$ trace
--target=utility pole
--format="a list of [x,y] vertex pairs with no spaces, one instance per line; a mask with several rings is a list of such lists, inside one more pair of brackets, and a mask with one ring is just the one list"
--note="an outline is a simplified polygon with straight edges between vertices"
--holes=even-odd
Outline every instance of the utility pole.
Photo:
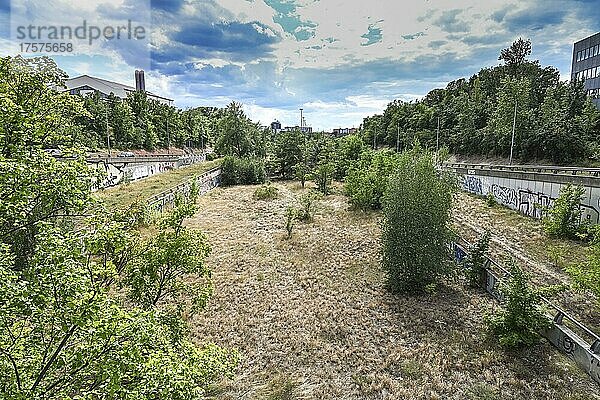
[[167,154],[170,154],[170,140],[169,127],[168,123],[169,121],[169,117],[168,112],[167,110],[166,123],[167,143],[168,148],[167,149]]
[[373,139],[373,150],[376,150],[377,142],[376,143],[377,128],[375,128]]
[[517,100],[515,99],[514,115],[513,120],[512,136],[511,141],[510,157],[509,161],[509,165],[512,165],[513,157],[513,153],[515,138],[516,121],[517,113]]
[[439,153],[439,142],[440,124],[440,118],[438,115],[437,122],[437,126],[436,145],[436,164],[437,164]]
[[300,110],[300,131],[303,132],[303,108],[298,109]]
[[397,126],[397,138],[396,151],[398,154],[399,150],[399,145],[400,129],[400,125],[398,121]]
[[108,101],[106,104],[106,126],[107,140],[108,152],[108,156],[111,157],[110,135],[109,128],[108,109]]

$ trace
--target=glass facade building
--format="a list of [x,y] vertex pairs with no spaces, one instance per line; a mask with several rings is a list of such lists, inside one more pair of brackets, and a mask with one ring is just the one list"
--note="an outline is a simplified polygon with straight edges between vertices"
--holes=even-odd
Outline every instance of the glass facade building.
[[571,74],[571,80],[584,80],[584,86],[587,94],[592,97],[594,103],[600,108],[600,32],[579,41],[574,44]]

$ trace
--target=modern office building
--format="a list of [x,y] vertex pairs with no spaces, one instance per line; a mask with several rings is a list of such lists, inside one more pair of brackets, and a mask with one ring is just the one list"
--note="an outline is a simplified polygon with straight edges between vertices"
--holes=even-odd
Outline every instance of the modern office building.
[[600,108],[600,32],[579,41],[574,44],[572,65],[571,74],[571,79],[585,80],[584,87],[588,95],[592,97],[594,103]]

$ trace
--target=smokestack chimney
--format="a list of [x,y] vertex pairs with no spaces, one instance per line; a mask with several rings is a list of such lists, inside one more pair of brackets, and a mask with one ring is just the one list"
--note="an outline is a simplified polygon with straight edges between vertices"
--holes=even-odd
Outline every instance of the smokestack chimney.
[[145,92],[145,82],[144,71],[142,70],[137,70],[136,69],[135,74],[136,91],[140,91]]

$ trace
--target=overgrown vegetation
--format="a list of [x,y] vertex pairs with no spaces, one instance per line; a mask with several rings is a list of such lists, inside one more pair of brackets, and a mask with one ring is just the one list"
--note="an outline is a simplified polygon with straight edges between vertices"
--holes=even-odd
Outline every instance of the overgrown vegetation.
[[352,204],[361,209],[380,209],[382,205],[382,201],[383,195],[387,186],[389,176],[398,164],[398,158],[397,154],[390,151],[383,151],[379,152],[363,152],[360,162],[350,167],[346,181],[345,190]]
[[400,149],[408,149],[416,138],[427,148],[436,148],[438,117],[440,125],[440,145],[447,146],[453,154],[507,157],[510,153],[513,119],[516,105],[516,122],[514,156],[523,160],[546,159],[556,163],[564,164],[598,158],[600,130],[600,112],[586,95],[582,81],[561,82],[559,71],[551,66],[542,67],[539,62],[526,59],[531,55],[531,41],[519,39],[500,53],[501,65],[481,69],[478,73],[467,79],[462,78],[449,83],[445,89],[434,89],[421,100],[408,102],[396,100],[389,104],[382,114],[365,118],[361,128],[361,137],[365,143],[377,143],[395,149],[400,129],[399,141]]
[[548,209],[542,221],[545,232],[551,237],[576,239],[587,230],[587,226],[581,222],[581,218],[582,212],[580,206],[586,189],[580,186],[575,186],[567,184],[561,188],[559,196],[554,202],[551,208]]
[[382,238],[383,254],[383,266],[387,273],[390,286],[395,292],[422,292],[450,272],[451,266],[447,245],[451,235],[448,225],[453,194],[455,187],[450,179],[436,171],[432,155],[414,150],[400,155],[395,172],[391,175],[383,199],[383,214],[384,218]]
[[600,231],[597,227],[592,230],[593,234],[593,239],[588,249],[587,261],[581,263],[577,263],[570,265],[566,268],[567,272],[571,275],[574,280],[576,285],[580,288],[590,290],[596,297],[598,302],[600,303]]
[[485,317],[490,330],[498,339],[500,344],[505,347],[516,348],[533,345],[540,336],[541,331],[549,327],[551,322],[541,309],[541,301],[542,295],[548,289],[535,289],[530,286],[528,276],[513,262],[510,268],[510,277],[501,284],[500,291],[503,297],[503,307],[493,314]]
[[[74,145],[68,152],[74,158],[57,161],[42,149],[58,145],[64,148],[76,144],[75,136],[79,131],[78,119],[87,115],[79,98],[55,92],[51,87],[61,84],[64,75],[49,58],[28,60],[4,58],[0,60],[0,136],[3,144],[0,151],[0,322],[0,397],[12,399],[63,399],[67,398],[128,399],[158,398],[171,399],[201,399],[208,384],[232,372],[237,362],[237,353],[210,344],[198,346],[189,339],[185,316],[200,312],[211,292],[210,272],[204,262],[209,250],[205,237],[199,231],[183,228],[183,219],[194,213],[195,196],[177,201],[177,206],[165,219],[162,233],[157,237],[139,234],[138,227],[146,223],[147,212],[138,206],[124,212],[114,213],[94,202],[89,193],[97,174],[86,165],[82,150]],[[193,285],[194,298],[189,297],[188,275],[198,279]]]
[[489,249],[489,245],[491,237],[491,232],[488,230],[481,236],[470,250],[465,260],[464,261],[465,275],[470,286],[477,288],[481,288],[484,287],[485,281],[485,271],[487,258],[486,256]]
[[269,183],[270,184],[263,185],[259,187],[254,191],[253,198],[256,200],[270,200],[274,199],[278,197],[278,189],[274,186]]
[[222,171],[221,178],[221,185],[226,186],[244,184],[260,184],[265,182],[266,176],[264,162],[261,158],[246,157],[242,158],[234,156],[228,156],[223,159],[221,166]]

